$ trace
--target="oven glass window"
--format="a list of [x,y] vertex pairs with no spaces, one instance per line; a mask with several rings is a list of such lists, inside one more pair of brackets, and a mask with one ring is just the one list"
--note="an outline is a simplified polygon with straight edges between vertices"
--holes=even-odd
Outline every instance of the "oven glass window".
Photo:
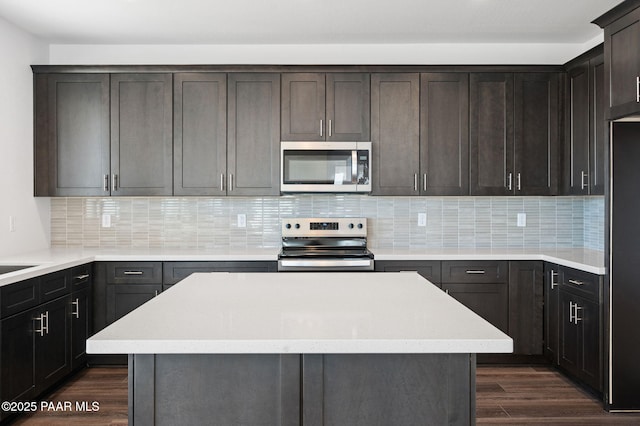
[[285,150],[283,158],[284,163],[283,178],[285,184],[329,184],[334,185],[353,184],[352,157],[354,151],[348,150]]

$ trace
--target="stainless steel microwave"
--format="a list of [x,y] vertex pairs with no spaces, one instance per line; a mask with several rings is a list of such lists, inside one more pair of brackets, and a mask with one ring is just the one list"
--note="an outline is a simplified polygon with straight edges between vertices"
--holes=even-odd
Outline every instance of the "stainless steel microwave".
[[298,192],[341,192],[366,193],[371,191],[371,142],[322,142],[282,141],[281,146],[281,192],[285,193]]

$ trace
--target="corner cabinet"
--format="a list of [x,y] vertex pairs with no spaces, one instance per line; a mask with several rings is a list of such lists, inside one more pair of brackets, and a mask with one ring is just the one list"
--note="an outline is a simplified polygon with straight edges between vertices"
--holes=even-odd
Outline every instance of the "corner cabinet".
[[370,98],[370,77],[368,73],[282,73],[282,121],[281,128],[283,141],[368,141],[370,137],[370,118],[369,114]]
[[605,87],[610,88],[605,95],[607,99],[606,104],[606,118],[612,120],[640,113],[640,4],[636,1],[625,1],[592,22],[604,29],[604,41]]

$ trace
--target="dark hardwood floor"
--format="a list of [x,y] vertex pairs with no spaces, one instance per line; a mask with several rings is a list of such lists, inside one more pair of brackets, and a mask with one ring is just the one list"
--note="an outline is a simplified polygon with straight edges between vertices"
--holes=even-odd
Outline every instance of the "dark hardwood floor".
[[[640,414],[613,414],[605,412],[599,402],[592,396],[576,386],[572,382],[549,366],[495,366],[479,365],[477,371],[477,423],[506,425],[545,424],[573,425],[640,424]],[[127,425],[127,372],[126,368],[87,368],[65,385],[43,400],[52,401],[99,401],[99,411],[82,413],[76,412],[38,412],[31,416],[18,419],[15,425],[45,425],[49,426],[94,425]]]

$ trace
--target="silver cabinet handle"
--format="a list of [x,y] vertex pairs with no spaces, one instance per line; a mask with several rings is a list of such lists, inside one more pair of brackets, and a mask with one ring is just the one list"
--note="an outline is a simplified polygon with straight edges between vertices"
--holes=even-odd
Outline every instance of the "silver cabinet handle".
[[40,327],[35,329],[34,332],[39,334],[41,337],[44,336],[44,318],[43,314],[38,315],[40,316],[34,318],[35,321],[39,321],[40,323]]
[[117,174],[113,174],[112,177],[112,191],[117,191],[118,189],[118,176]]
[[87,278],[91,275],[87,274],[83,274],[81,275],[75,276],[74,279],[79,281],[82,280],[86,279]]
[[109,191],[109,176],[110,175],[107,174],[103,175],[103,180],[104,184],[103,189],[106,193],[107,192]]
[[570,301],[570,306],[569,304],[570,312],[570,317],[569,321],[570,323],[574,323],[574,303]]
[[557,282],[558,272],[551,270],[550,274],[551,284],[551,288],[552,290],[556,287],[558,286],[558,280]]
[[329,127],[328,136],[331,137],[332,135],[332,121],[333,120],[329,119]]
[[156,298],[159,294],[159,292],[157,289],[155,292],[155,293]]
[[640,103],[640,76],[636,77],[636,91],[637,97],[636,102],[639,103]]
[[584,285],[584,282],[582,281],[571,279],[569,279],[569,283],[580,286]]
[[320,137],[324,136],[323,135],[323,119],[320,119]]
[[426,191],[427,191],[428,184],[427,177],[427,173],[424,173],[423,176],[423,190]]
[[80,318],[79,307],[79,299],[77,298],[73,301],[72,302],[72,316],[73,316],[78,319]]
[[42,331],[47,334],[49,334],[49,312],[47,311],[43,314],[42,315],[43,319],[42,326]]
[[233,191],[233,174],[230,173],[229,176],[229,180],[228,189],[229,191]]
[[416,173],[414,173],[414,191],[417,192],[418,190],[418,174]]
[[220,182],[220,190],[223,191],[225,190],[225,174],[223,173],[221,173]]
[[578,316],[579,311],[583,310],[582,309],[576,302],[574,305],[574,324],[576,324],[577,325],[579,321],[580,321],[584,320]]
[[517,173],[517,190],[520,191],[521,191],[521,173]]
[[449,294],[449,289],[446,289],[445,292],[448,296]]
[[469,274],[485,274],[485,270],[466,270],[466,273]]
[[124,271],[124,275],[126,275],[133,276],[131,275],[139,276],[144,274],[144,272],[142,271]]
[[[583,171],[581,171],[581,190],[585,190],[585,189],[588,185],[588,174]],[[587,178],[587,182],[585,184],[585,178]]]
[[507,177],[507,187],[510,192],[512,190],[512,186],[513,174],[510,172]]

